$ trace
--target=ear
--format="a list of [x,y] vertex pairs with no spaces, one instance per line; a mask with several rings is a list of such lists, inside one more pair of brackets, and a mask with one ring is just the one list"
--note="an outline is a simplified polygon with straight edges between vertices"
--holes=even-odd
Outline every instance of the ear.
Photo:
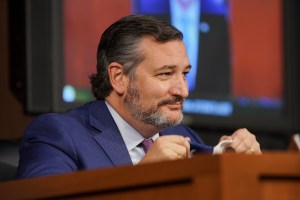
[[120,95],[122,95],[124,92],[126,88],[126,77],[123,72],[123,65],[120,64],[116,62],[112,62],[108,67],[108,72],[110,80],[110,82],[114,90]]

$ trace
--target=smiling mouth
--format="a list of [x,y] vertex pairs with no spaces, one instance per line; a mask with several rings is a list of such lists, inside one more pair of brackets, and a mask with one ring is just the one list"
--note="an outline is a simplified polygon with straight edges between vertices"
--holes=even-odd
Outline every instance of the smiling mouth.
[[168,105],[166,106],[172,109],[177,109],[175,110],[180,109],[181,111],[182,107],[182,102],[178,102],[174,103],[169,103],[164,105]]
[[166,106],[172,110],[181,110],[183,109],[183,105],[184,99],[182,97],[178,96],[177,96],[172,99],[165,100],[160,102],[158,106]]

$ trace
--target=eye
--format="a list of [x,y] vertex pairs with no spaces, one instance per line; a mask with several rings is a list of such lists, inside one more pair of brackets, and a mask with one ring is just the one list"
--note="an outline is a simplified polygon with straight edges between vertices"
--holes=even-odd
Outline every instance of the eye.
[[164,72],[166,73],[162,73],[161,75],[166,76],[170,76],[171,74],[171,72]]
[[173,74],[170,72],[164,72],[157,75],[160,77],[165,78],[172,76],[171,75]]
[[185,71],[184,73],[183,71],[183,76],[186,77],[189,73],[191,71]]

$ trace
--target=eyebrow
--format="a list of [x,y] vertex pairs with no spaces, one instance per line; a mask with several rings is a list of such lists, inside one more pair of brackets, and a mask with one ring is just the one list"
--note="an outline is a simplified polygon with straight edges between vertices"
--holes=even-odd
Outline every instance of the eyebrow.
[[[170,69],[174,69],[178,66],[174,65],[165,65],[160,68],[156,70],[159,70]],[[191,69],[192,67],[193,66],[189,65],[184,68],[186,69]]]

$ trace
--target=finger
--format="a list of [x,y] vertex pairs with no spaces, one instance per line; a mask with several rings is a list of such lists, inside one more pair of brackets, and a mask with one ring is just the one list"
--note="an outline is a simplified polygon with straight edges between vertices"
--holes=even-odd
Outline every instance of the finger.
[[162,136],[157,139],[154,143],[151,148],[155,148],[150,152],[152,153],[156,152],[155,153],[160,156],[170,160],[181,158],[185,158],[189,157],[190,153],[189,154],[190,148],[190,143],[189,145],[190,138],[177,135],[169,135],[167,136]]
[[189,148],[189,143],[186,141],[184,144],[170,143],[168,147],[169,147],[169,149],[173,151],[175,154],[174,153],[175,159],[177,159],[175,158],[181,159],[190,157],[189,156],[189,152],[190,146]]
[[260,145],[257,141],[249,147],[249,149],[252,155],[253,154],[258,154],[256,155],[262,154],[260,147]]
[[191,157],[190,150],[190,143],[191,139],[188,137],[186,137],[185,140],[184,145],[186,148],[186,158],[190,158]]
[[[178,135],[169,135],[167,136],[162,136],[159,138],[161,143],[164,142],[168,143],[172,143],[186,147],[185,148],[185,152],[179,151],[181,152],[176,152],[181,154],[180,158],[185,158],[190,157],[190,145],[189,143],[191,139],[189,137],[185,137]],[[174,147],[173,145],[173,151],[175,148],[175,153],[176,151],[176,146]],[[182,150],[181,147],[180,149]]]
[[219,141],[228,140],[232,140],[232,137],[227,135],[223,135],[220,139]]
[[245,128],[242,128],[238,129],[235,131],[234,132],[231,136],[234,137],[238,136],[245,133],[251,133]]
[[162,136],[158,138],[155,142],[166,142],[166,141],[179,144],[183,144],[185,141],[185,137],[178,135],[165,135],[167,136]]
[[260,146],[256,139],[255,135],[251,133],[246,129],[240,129],[234,133],[234,138],[233,147],[237,153],[256,154],[261,154]]
[[244,153],[249,154],[251,154],[249,155],[254,154],[255,151],[254,150],[252,147],[249,147],[247,151]]
[[238,141],[240,142],[238,143],[233,144],[236,146],[233,147],[237,153],[245,153],[250,149],[251,143],[246,139],[242,139]]
[[246,129],[239,129],[233,133],[232,138],[232,144],[230,146],[238,153],[244,153],[249,150],[250,145],[254,142],[252,134]]
[[240,138],[235,138],[234,140],[233,138],[233,142],[228,146],[231,147],[235,152],[240,153],[242,153],[248,150],[249,145],[245,144],[246,143],[242,141],[244,140]]

